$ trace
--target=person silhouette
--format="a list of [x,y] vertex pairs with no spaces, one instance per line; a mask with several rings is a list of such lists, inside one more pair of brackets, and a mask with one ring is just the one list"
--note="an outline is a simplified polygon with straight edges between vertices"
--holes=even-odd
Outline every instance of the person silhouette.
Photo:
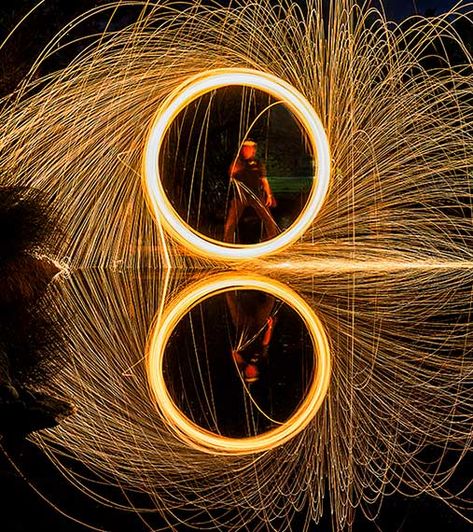
[[245,140],[242,145],[238,156],[229,168],[230,181],[235,184],[234,194],[228,210],[224,227],[224,242],[234,243],[235,230],[242,215],[246,208],[251,207],[262,221],[265,235],[268,240],[279,234],[279,229],[269,209],[276,206],[276,202],[267,179],[264,165],[256,159],[257,143],[251,140]]
[[276,321],[274,314],[276,301],[273,296],[254,291],[246,292],[237,292],[233,291],[225,293],[226,300],[235,329],[237,341],[236,346],[232,351],[232,356],[246,384],[256,383],[260,377],[260,366],[266,360]]

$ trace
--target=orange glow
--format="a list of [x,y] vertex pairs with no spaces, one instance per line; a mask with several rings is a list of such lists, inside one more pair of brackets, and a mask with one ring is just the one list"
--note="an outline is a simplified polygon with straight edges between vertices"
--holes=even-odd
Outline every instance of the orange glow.
[[[147,370],[149,382],[158,411],[164,420],[180,439],[192,447],[208,453],[234,455],[240,455],[267,451],[288,441],[305,428],[318,411],[326,395],[330,379],[331,367],[329,345],[324,329],[319,319],[304,299],[288,286],[269,278],[252,274],[231,272],[217,275],[211,278],[199,281],[179,294],[155,320],[150,331],[147,348]],[[245,438],[232,438],[219,435],[204,429],[193,422],[182,413],[170,397],[163,374],[163,365],[164,353],[171,334],[181,319],[195,306],[209,297],[231,290],[259,290],[270,294],[283,301],[298,313],[307,327],[313,344],[315,360],[313,377],[306,394],[297,410],[286,422],[275,428],[259,435]]]
[[[190,78],[175,89],[159,108],[152,124],[146,144],[143,162],[143,185],[148,205],[153,216],[174,238],[193,253],[213,259],[238,260],[250,259],[274,253],[285,248],[301,237],[307,228],[312,224],[324,201],[328,190],[330,179],[330,152],[327,138],[322,124],[314,109],[302,94],[289,84],[273,75],[250,69],[230,68],[207,71]],[[306,133],[316,160],[316,172],[306,205],[290,228],[270,240],[256,244],[244,245],[225,243],[205,236],[197,232],[184,221],[175,210],[165,192],[161,179],[159,168],[160,150],[167,131],[178,114],[193,101],[210,91],[230,85],[245,86],[259,89],[282,101],[294,115]]]

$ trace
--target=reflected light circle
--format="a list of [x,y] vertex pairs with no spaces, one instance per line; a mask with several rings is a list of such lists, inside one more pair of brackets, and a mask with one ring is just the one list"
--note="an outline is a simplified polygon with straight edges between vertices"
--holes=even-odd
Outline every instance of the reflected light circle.
[[[160,416],[181,441],[194,448],[211,454],[242,455],[268,451],[287,442],[307,426],[320,408],[327,393],[330,381],[331,365],[329,345],[322,323],[307,302],[298,294],[286,285],[269,278],[252,274],[224,273],[195,283],[178,295],[154,321],[150,331],[147,346],[146,366],[151,392]],[[312,381],[303,400],[289,419],[277,427],[259,435],[243,438],[232,438],[216,434],[199,426],[184,415],[174,402],[168,390],[163,373],[163,365],[165,349],[172,333],[179,322],[191,309],[209,297],[228,291],[229,290],[259,290],[270,294],[283,301],[296,311],[306,325],[313,344],[315,361]]]
[[[251,69],[229,68],[206,71],[191,77],[175,89],[160,106],[150,128],[145,147],[142,167],[143,186],[147,203],[154,218],[182,245],[193,253],[209,258],[234,261],[252,259],[277,252],[285,248],[301,237],[320,211],[328,190],[330,181],[330,151],[327,137],[320,119],[312,106],[303,95],[288,83],[273,75]],[[194,100],[211,91],[219,88],[236,85],[255,88],[265,92],[283,103],[291,111],[305,131],[310,142],[316,163],[316,171],[305,207],[291,226],[286,230],[270,240],[256,244],[244,245],[225,243],[205,236],[195,230],[181,218],[170,202],[164,189],[159,170],[161,145],[169,128],[179,113]]]

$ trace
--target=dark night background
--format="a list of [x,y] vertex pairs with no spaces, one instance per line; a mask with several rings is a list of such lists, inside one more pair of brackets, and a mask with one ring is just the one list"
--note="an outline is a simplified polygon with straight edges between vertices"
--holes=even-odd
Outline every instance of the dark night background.
[[[2,493],[0,528],[1,532],[30,531],[83,531],[87,528],[66,518],[39,496],[27,483],[38,487],[43,494],[61,509],[78,519],[91,523],[101,529],[115,531],[139,531],[147,529],[134,514],[103,508],[70,486],[55,470],[33,445],[25,441],[9,449],[12,457],[27,474],[27,480],[21,477],[0,452],[0,489]],[[0,52],[0,95],[6,95],[16,87],[26,73],[37,55],[55,33],[74,17],[91,7],[106,3],[87,0],[48,0],[30,19],[28,23],[18,32]],[[409,498],[398,495],[385,498],[383,506],[375,526],[359,514],[353,528],[356,532],[380,530],[389,532],[399,530],[407,532],[420,530],[469,531],[472,527],[443,504],[425,495]],[[400,20],[414,13],[431,15],[441,13],[459,2],[440,0],[385,0],[384,4],[389,18]],[[38,2],[32,0],[4,0],[0,8],[0,42],[28,10]],[[77,50],[71,49],[60,54],[43,68],[53,70],[65,66]],[[469,464],[465,462],[459,470],[457,477],[460,484],[471,479],[471,459]],[[113,27],[117,28],[132,21],[133,13],[131,9],[115,20]],[[96,21],[83,28],[84,33],[100,32],[105,27],[105,22]],[[328,506],[323,520],[317,530],[331,530]],[[164,525],[155,521],[154,526]],[[294,530],[299,529],[296,521]]]
[[[237,345],[241,334],[247,342],[253,333],[246,332],[243,323],[237,328],[229,308],[230,302],[235,305],[237,319],[244,320],[244,324],[257,330],[269,316],[276,316],[276,321],[267,354],[263,355],[258,337],[239,353],[246,362],[255,354],[261,378],[249,387],[250,392],[256,402],[268,416],[283,423],[293,414],[306,395],[313,373],[313,349],[307,330],[300,317],[290,306],[274,299],[263,292],[253,291],[231,291],[227,293],[213,296],[198,305],[181,320],[172,333],[163,361],[165,379],[172,398],[186,416],[205,429],[231,437],[242,438],[268,431],[276,426],[259,412],[246,397],[232,357],[232,351]],[[215,406],[210,413],[208,396]],[[248,423],[247,410],[251,411],[252,423]],[[200,379],[195,379],[193,375],[200,375]]]

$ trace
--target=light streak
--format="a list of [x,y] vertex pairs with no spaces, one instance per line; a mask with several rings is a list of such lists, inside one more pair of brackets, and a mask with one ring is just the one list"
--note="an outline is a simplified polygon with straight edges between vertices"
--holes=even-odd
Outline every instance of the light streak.
[[[205,528],[238,529],[255,520],[276,519],[281,506],[287,514],[287,524],[294,509],[306,499],[319,517],[324,505],[323,493],[329,494],[339,530],[345,528],[353,516],[350,509],[355,502],[367,512],[375,511],[387,490],[415,493],[430,493],[465,514],[472,505],[450,489],[448,477],[456,484],[457,461],[471,450],[472,377],[473,373],[471,302],[473,269],[408,269],[346,271],[332,270],[330,264],[325,272],[283,270],[277,274],[278,282],[292,287],[320,317],[330,343],[331,363],[331,384],[323,405],[312,421],[297,436],[266,452],[238,455],[204,452],[177,436],[156,407],[149,380],[149,368],[145,358],[150,333],[158,313],[161,324],[172,303],[199,283],[204,289],[207,272],[200,272],[192,280],[183,272],[173,270],[155,274],[151,272],[74,272],[51,288],[45,307],[66,318],[64,334],[66,338],[62,359],[69,362],[51,379],[51,392],[59,396],[73,398],[79,407],[77,414],[56,429],[37,435],[33,438],[70,481],[103,503],[95,482],[71,470],[69,458],[77,459],[105,481],[127,491],[151,497],[142,517],[151,521],[156,508],[170,517],[184,507],[189,512],[184,519],[191,526],[202,509],[207,512]],[[416,460],[427,444],[431,446],[431,461]]]
[[[256,70],[237,68],[210,70],[196,75],[185,81],[166,98],[158,110],[153,122],[146,142],[143,163],[143,182],[148,203],[154,217],[182,244],[194,253],[202,255],[207,258],[237,261],[259,257],[280,251],[301,237],[314,220],[321,208],[329,187],[330,179],[330,151],[324,128],[314,109],[304,96],[288,83],[271,74]],[[270,241],[249,245],[226,244],[202,235],[197,232],[182,219],[173,207],[165,192],[159,170],[161,145],[170,126],[179,113],[199,97],[213,90],[233,85],[257,88],[282,101],[298,120],[307,135],[310,144],[315,155],[317,172],[314,178],[307,202],[292,226]]]
[[[323,327],[318,317],[304,299],[288,286],[269,278],[247,273],[232,272],[220,274],[196,283],[177,296],[159,318],[154,320],[147,348],[147,368],[150,385],[159,411],[170,427],[180,438],[195,448],[207,452],[234,455],[255,453],[270,450],[287,442],[307,426],[320,408],[329,387],[331,366],[329,344]],[[167,344],[174,329],[181,319],[199,303],[208,298],[229,290],[258,290],[272,295],[290,305],[301,317],[307,328],[313,343],[315,359],[313,378],[305,396],[295,413],[284,423],[280,426],[260,435],[244,438],[233,438],[221,436],[204,429],[186,417],[176,405],[170,396],[163,373],[163,361]]]

